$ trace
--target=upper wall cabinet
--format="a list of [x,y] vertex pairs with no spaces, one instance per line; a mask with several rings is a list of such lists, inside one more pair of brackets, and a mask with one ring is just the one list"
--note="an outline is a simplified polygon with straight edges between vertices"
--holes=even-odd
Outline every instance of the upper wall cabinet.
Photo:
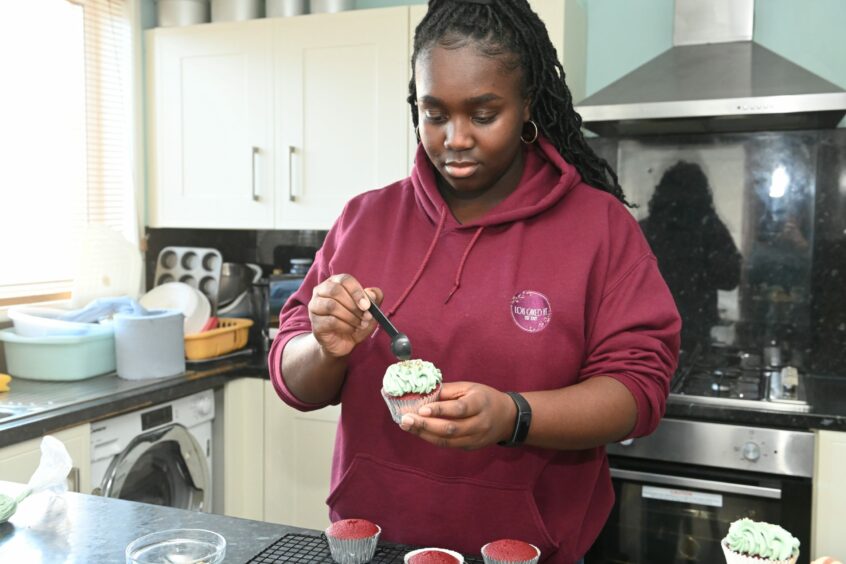
[[274,219],[273,152],[273,106],[270,21],[253,21],[245,23],[158,29],[147,33],[147,59],[149,224],[158,227],[272,228]]
[[398,8],[354,11],[282,19],[274,23],[274,76],[276,111],[274,122],[276,145],[276,227],[290,229],[327,229],[337,217],[347,200],[359,193],[381,187],[409,175],[406,164],[407,96],[409,67],[407,47],[408,27],[408,8]]
[[154,227],[199,227],[265,229],[328,229],[350,197],[367,190],[378,188],[406,176],[406,118],[408,7],[391,8],[154,30],[147,33],[148,53],[149,224]]

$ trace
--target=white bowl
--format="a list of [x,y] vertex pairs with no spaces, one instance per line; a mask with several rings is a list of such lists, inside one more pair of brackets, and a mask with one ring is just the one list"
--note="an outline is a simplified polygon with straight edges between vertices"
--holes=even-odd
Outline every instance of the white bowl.
[[8,311],[8,316],[12,320],[14,328],[16,334],[25,337],[76,336],[86,335],[97,328],[96,324],[60,320],[58,317],[69,312],[63,309],[28,306],[13,306]]
[[135,540],[125,548],[126,564],[149,564],[167,562],[193,564],[216,564],[223,561],[226,553],[226,541],[224,537],[212,531],[197,529],[171,529],[145,535]]
[[171,309],[181,311],[185,317],[184,324],[184,331],[186,335],[200,332],[202,328],[208,320],[211,314],[211,306],[207,297],[200,291],[183,282],[170,282],[155,287],[139,299],[139,303],[145,308],[153,310]]

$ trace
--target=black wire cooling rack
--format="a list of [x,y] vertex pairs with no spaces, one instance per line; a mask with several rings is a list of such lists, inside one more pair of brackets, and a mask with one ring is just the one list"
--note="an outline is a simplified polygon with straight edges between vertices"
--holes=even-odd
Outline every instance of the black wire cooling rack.
[[[248,561],[248,564],[271,564],[286,563],[309,564],[334,564],[324,535],[316,536],[300,534],[289,534],[282,537]],[[420,547],[380,542],[371,564],[403,564],[403,558],[406,553]],[[478,557],[465,557],[465,563],[470,564],[483,564],[483,560]]]

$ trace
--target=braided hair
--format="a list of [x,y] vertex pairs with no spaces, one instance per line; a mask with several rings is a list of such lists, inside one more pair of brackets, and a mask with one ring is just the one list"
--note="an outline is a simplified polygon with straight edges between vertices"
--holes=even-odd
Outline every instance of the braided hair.
[[525,0],[429,0],[427,14],[416,28],[412,60],[412,77],[410,81],[408,101],[411,107],[413,124],[416,129],[419,123],[414,66],[419,56],[435,45],[450,49],[460,48],[471,42],[485,56],[498,58],[507,70],[522,69],[523,95],[531,100],[530,112],[540,131],[555,147],[565,160],[574,166],[587,184],[612,194],[625,204],[631,206],[624,195],[616,174],[607,162],[596,154],[586,141],[581,131],[581,117],[574,111],[572,95],[565,82],[565,73],[544,24]]

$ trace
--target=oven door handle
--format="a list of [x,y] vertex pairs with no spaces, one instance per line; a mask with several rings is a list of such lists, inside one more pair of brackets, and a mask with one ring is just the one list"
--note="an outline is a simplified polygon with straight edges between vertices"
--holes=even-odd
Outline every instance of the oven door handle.
[[731,493],[761,498],[782,499],[782,489],[725,482],[666,475],[615,468],[610,468],[612,478],[686,488],[690,488],[727,493]]

